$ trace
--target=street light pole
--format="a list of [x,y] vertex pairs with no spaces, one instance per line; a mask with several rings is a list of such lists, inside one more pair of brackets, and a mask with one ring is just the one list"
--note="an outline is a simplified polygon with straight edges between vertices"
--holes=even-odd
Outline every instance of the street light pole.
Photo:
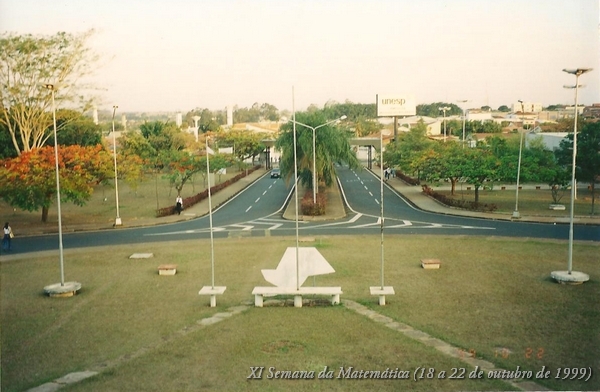
[[290,121],[296,124],[303,126],[312,130],[312,136],[313,134],[312,143],[312,152],[313,158],[312,156],[313,166],[313,180],[312,178],[313,186],[313,204],[316,204],[317,183],[316,164],[316,130],[320,128],[331,124],[347,118],[348,116],[344,115],[339,118],[325,123],[315,127],[295,121],[294,119]]
[[122,223],[119,212],[119,201],[118,186],[117,163],[116,149],[115,122],[114,122],[116,110],[119,107],[115,105],[113,108],[112,123],[113,145],[114,170],[115,193],[116,195],[116,213],[115,226],[119,226],[123,224]]
[[520,173],[522,154],[523,137],[524,131],[524,123],[525,119],[524,117],[523,100],[518,100],[521,104],[522,114],[523,130],[521,131],[520,140],[519,150],[518,163],[517,177],[516,186],[516,196],[515,209],[512,215],[512,219],[520,219],[520,214],[518,210],[518,199],[519,193],[520,177]]
[[577,141],[577,131],[578,109],[578,89],[579,87],[578,82],[579,76],[593,69],[586,69],[580,68],[578,69],[563,69],[564,72],[575,75],[576,79],[576,82],[574,86],[563,86],[566,88],[575,88],[575,115],[574,120],[573,143],[572,166],[571,189],[570,212],[569,237],[568,267],[569,276],[572,272],[573,242],[573,232],[574,210],[574,206],[576,181],[575,177],[576,165]]
[[[465,132],[466,124],[466,110],[463,106],[462,111],[463,109],[463,120],[462,137],[462,141],[463,147],[464,149],[465,141],[465,136],[466,130]],[[458,102],[465,104],[469,101],[467,100],[458,100]]]
[[438,109],[442,111],[443,111],[443,115],[444,129],[444,142],[446,142],[446,134],[447,136],[446,129],[446,111],[452,109],[449,107],[442,107]]
[[58,224],[59,232],[59,248],[60,270],[60,285],[64,287],[64,260],[62,228],[61,204],[60,187],[59,164],[58,151],[56,118],[55,97],[55,85],[51,84],[43,84],[46,89],[50,90],[51,94],[53,117],[54,148],[55,156],[55,169],[56,179],[57,201]]

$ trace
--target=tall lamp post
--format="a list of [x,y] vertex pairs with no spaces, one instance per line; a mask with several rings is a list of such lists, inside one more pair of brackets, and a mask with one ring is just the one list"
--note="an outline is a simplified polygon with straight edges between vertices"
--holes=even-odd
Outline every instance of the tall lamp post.
[[57,203],[59,238],[59,251],[60,273],[60,283],[49,285],[44,287],[44,292],[52,297],[68,297],[72,296],[81,288],[81,284],[77,282],[65,282],[64,273],[64,256],[63,247],[62,224],[60,186],[59,165],[59,161],[57,135],[55,96],[56,85],[52,84],[43,84],[43,87],[51,91],[51,95],[53,118],[54,149],[55,155],[55,169],[56,181]]
[[467,132],[465,131],[466,125],[466,109],[464,106],[468,101],[469,100],[459,100],[456,102],[463,103],[463,108],[462,107],[463,113],[463,118],[462,137],[462,144],[464,148],[466,136],[465,134]]
[[443,111],[443,115],[444,129],[444,142],[446,142],[446,134],[447,136],[446,129],[446,111],[452,109],[449,107],[442,107],[438,109],[441,111]]
[[123,224],[122,223],[119,212],[119,203],[118,184],[117,161],[116,149],[115,122],[115,117],[116,109],[119,107],[115,105],[113,108],[112,123],[113,145],[114,170],[114,177],[116,201],[116,213],[115,226],[119,226]]
[[572,171],[571,182],[570,218],[569,229],[568,267],[567,271],[555,271],[551,273],[552,277],[559,282],[564,283],[578,284],[589,280],[589,276],[583,272],[572,271],[573,245],[573,232],[574,210],[575,188],[576,184],[575,181],[577,142],[578,99],[578,89],[580,86],[578,83],[579,76],[592,70],[591,68],[580,68],[576,69],[563,69],[563,71],[576,77],[576,82],[574,86],[563,86],[566,88],[571,88],[575,89],[575,111],[573,137]]
[[[516,183],[516,196],[515,209],[512,215],[512,219],[520,219],[520,214],[518,210],[519,184],[520,186],[520,172],[522,156],[523,136],[525,130],[523,129],[521,133],[520,138],[519,154],[518,159],[517,180]],[[518,100],[521,104],[521,109],[523,116],[522,115],[523,128],[525,127],[524,121],[525,123],[524,111],[523,100]]]
[[206,295],[210,296],[210,307],[216,307],[216,301],[217,295],[221,295],[226,291],[226,286],[215,286],[215,272],[214,249],[213,223],[212,214],[211,188],[210,181],[210,164],[209,160],[208,137],[205,138],[206,152],[207,178],[208,178],[208,195],[210,236],[211,271],[211,286],[205,286],[199,291],[199,295]]
[[309,125],[298,122],[294,120],[289,120],[295,124],[303,126],[312,130],[312,136],[313,134],[312,143],[312,149],[313,173],[313,204],[316,204],[317,182],[316,177],[317,177],[316,170],[316,130],[320,128],[345,119],[348,117],[344,115],[339,118],[328,122],[327,122],[316,127],[313,127]]

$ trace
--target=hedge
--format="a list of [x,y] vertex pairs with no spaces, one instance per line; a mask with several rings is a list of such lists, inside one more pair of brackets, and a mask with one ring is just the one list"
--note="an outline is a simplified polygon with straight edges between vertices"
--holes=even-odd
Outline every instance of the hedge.
[[497,210],[497,205],[492,203],[490,204],[464,200],[460,199],[455,199],[439,193],[434,191],[433,189],[426,185],[422,185],[423,192],[429,196],[435,199],[448,206],[466,209],[476,211],[491,212]]

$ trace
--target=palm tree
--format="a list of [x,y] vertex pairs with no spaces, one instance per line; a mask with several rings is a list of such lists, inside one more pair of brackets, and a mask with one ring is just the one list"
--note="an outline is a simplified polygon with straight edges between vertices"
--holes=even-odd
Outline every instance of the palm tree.
[[[353,135],[350,131],[335,124],[318,127],[329,120],[320,112],[303,112],[296,114],[295,121],[314,128],[319,127],[315,134],[317,184],[321,181],[327,186],[331,186],[336,176],[334,163],[347,164],[352,168],[359,168],[359,163],[355,153],[350,147],[349,138]],[[298,176],[302,185],[312,188],[312,146],[313,130],[297,123],[296,127]],[[276,146],[282,153],[280,166],[282,175],[289,181],[294,176],[293,130],[293,123],[290,121],[282,126],[280,135],[276,142]]]

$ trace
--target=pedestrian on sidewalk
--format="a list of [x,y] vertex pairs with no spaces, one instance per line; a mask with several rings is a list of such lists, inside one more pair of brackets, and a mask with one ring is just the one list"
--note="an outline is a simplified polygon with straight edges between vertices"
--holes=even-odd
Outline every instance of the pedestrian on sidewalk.
[[178,215],[180,215],[182,210],[183,210],[183,201],[180,195],[178,195],[176,199],[176,203],[175,210],[177,211]]
[[14,235],[10,226],[8,222],[6,222],[3,229],[3,234],[4,232],[2,243],[2,249],[8,251],[12,250],[12,239]]

